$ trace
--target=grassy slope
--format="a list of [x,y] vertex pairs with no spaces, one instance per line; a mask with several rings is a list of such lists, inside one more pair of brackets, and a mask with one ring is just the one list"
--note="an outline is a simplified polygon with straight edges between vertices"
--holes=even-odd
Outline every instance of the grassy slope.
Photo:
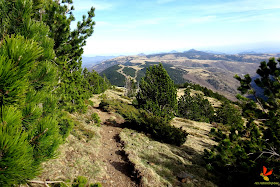
[[[181,127],[186,130],[189,134],[188,138],[185,144],[180,147],[158,142],[153,140],[144,134],[129,129],[125,129],[120,133],[120,137],[125,146],[125,151],[130,161],[134,164],[136,169],[142,177],[142,185],[147,186],[164,186],[168,185],[179,186],[216,186],[209,179],[214,178],[206,170],[203,166],[203,162],[202,157],[204,149],[209,149],[217,143],[208,136],[208,134],[213,125],[201,122],[197,122],[177,117],[172,120],[172,125],[173,125],[179,128]],[[194,177],[182,183],[176,178],[179,173],[184,172]],[[217,100],[212,98],[211,103],[216,106],[220,104]],[[184,89],[180,89],[178,93],[182,93]]]
[[[211,125],[204,123],[194,122],[190,120],[185,120],[181,118],[175,118],[172,123],[174,125],[178,127],[182,126],[185,129],[190,133],[186,142],[183,146],[180,147],[154,141],[145,135],[126,128],[121,132],[120,137],[125,146],[125,151],[129,159],[135,166],[136,170],[140,171],[142,178],[142,184],[145,186],[164,186],[168,185],[179,186],[216,186],[208,180],[212,177],[202,166],[203,162],[202,158],[203,150],[208,148],[216,143],[207,136]],[[182,183],[176,178],[179,173],[184,172],[194,177]]]
[[99,181],[95,181],[95,178],[104,175],[103,163],[98,157],[98,153],[100,149],[101,144],[100,143],[101,138],[100,133],[100,128],[91,121],[89,122],[90,117],[93,112],[93,109],[90,105],[86,114],[73,114],[69,116],[75,121],[75,125],[71,133],[64,144],[59,147],[59,154],[56,159],[50,160],[43,164],[43,171],[41,175],[36,178],[43,181],[48,180],[56,180],[71,181],[78,176],[85,176],[93,183]]
[[[125,151],[128,156],[129,160],[135,167],[142,179],[141,182],[144,186],[164,186],[171,184],[174,186],[216,186],[208,180],[211,176],[202,165],[203,164],[202,155],[203,151],[216,143],[208,137],[211,126],[210,124],[197,122],[180,118],[175,118],[171,123],[177,127],[181,127],[185,129],[190,133],[186,142],[183,146],[179,147],[155,141],[151,139],[147,136],[129,129],[124,129],[120,134],[121,141],[124,143]],[[44,171],[38,178],[40,180],[72,180],[80,175],[88,177],[91,182],[96,182],[106,174],[102,160],[98,157],[102,144],[100,134],[100,128],[92,123],[94,122],[86,123],[90,117],[97,109],[90,106],[87,114],[75,114],[71,115],[75,122],[75,127],[67,139],[65,144],[61,145],[59,150],[60,154],[56,159],[48,161],[43,165]],[[125,102],[131,103],[131,100],[127,100],[123,96],[126,91],[122,88],[118,88],[114,90],[108,90],[103,94],[96,95],[91,99],[97,107],[102,97],[107,97],[113,99],[120,99]],[[183,171],[194,177],[182,183],[178,181],[176,176]]]

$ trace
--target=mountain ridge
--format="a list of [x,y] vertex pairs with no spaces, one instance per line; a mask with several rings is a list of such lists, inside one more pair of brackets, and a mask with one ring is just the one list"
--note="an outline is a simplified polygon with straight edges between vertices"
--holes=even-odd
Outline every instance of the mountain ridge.
[[[119,65],[125,66],[129,68],[137,69],[139,76],[135,79],[139,81],[144,74],[146,68],[150,65],[161,63],[168,65],[169,71],[177,71],[177,79],[182,81],[179,82],[173,79],[178,84],[185,82],[190,82],[199,84],[222,94],[226,95],[229,99],[235,100],[235,95],[238,93],[237,88],[239,85],[238,81],[233,78],[235,74],[242,75],[249,74],[253,76],[257,73],[255,71],[258,67],[260,62],[275,56],[279,56],[279,54],[234,54],[236,55],[228,54],[216,54],[193,49],[183,52],[153,54],[147,55],[121,56],[111,59],[106,60],[92,67],[95,70],[103,76],[103,72],[109,80],[115,79],[111,84],[118,82],[117,86],[124,86],[125,77],[117,72],[117,70],[113,70],[111,67]],[[183,71],[185,72],[183,74],[179,73]],[[122,79],[122,83],[120,83],[120,79]]]

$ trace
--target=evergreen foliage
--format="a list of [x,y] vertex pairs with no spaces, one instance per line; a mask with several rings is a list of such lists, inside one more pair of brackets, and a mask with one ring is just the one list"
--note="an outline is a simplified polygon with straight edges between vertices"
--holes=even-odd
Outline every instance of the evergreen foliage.
[[25,183],[26,181],[35,177],[39,173],[41,163],[54,157],[59,144],[64,141],[72,129],[73,123],[66,113],[61,111],[61,108],[84,109],[84,99],[90,96],[90,91],[82,87],[84,83],[90,84],[84,78],[82,72],[80,58],[81,60],[82,48],[85,44],[85,39],[91,35],[93,30],[92,26],[94,23],[91,19],[94,15],[94,8],[89,12],[88,19],[84,18],[82,23],[78,23],[76,30],[70,32],[70,22],[74,19],[68,6],[63,3],[71,3],[71,0],[63,2],[48,0],[20,0],[10,1],[0,0],[0,58],[0,186],[8,186]]
[[113,66],[108,68],[101,72],[100,75],[104,77],[108,77],[108,79],[112,85],[119,86],[124,86],[125,84],[125,76],[118,72],[116,71],[119,70],[121,67],[119,65],[115,65]]
[[173,118],[177,111],[177,90],[173,82],[166,71],[160,63],[159,65],[155,65],[147,69],[145,76],[140,82],[139,89],[140,89],[136,97],[137,98],[138,106],[148,112],[152,114],[163,118],[168,121]]
[[134,97],[136,95],[136,91],[137,87],[136,82],[131,78],[126,78],[126,86],[125,84],[126,90],[126,96],[129,97]]
[[241,111],[236,107],[228,102],[226,102],[222,104],[222,106],[217,109],[215,119],[216,122],[223,123],[224,125],[235,126],[243,126],[244,121],[242,120]]
[[[237,89],[243,94],[253,95],[255,100],[248,99],[240,95],[237,96],[242,102],[243,112],[242,112],[247,119],[246,126],[240,125],[230,124],[230,132],[224,132],[218,146],[213,147],[210,151],[205,151],[205,159],[207,163],[207,168],[220,177],[220,184],[223,186],[236,186],[241,184],[240,180],[242,177],[242,185],[247,186],[253,186],[254,182],[263,180],[259,174],[264,166],[273,169],[273,175],[268,176],[271,182],[279,181],[280,177],[280,158],[279,154],[280,146],[279,142],[280,132],[280,118],[279,114],[280,106],[279,102],[280,96],[280,67],[273,57],[268,62],[262,61],[256,73],[261,77],[254,82],[262,89],[268,100],[263,100],[256,95],[256,91],[252,88],[251,84],[252,78],[248,75],[246,75],[242,78],[236,75],[235,78],[240,81],[241,86]],[[232,116],[236,115],[234,112]]]
[[156,140],[175,145],[179,146],[185,143],[188,133],[182,129],[177,128],[173,126],[167,121],[161,117],[145,111],[143,109],[137,110],[134,106],[126,104],[121,101],[103,99],[99,106],[103,109],[107,111],[112,111],[117,112],[125,118],[127,127],[134,129],[138,131],[142,131],[148,134],[151,134],[152,138]]
[[71,5],[73,0],[65,0],[60,3],[58,1],[46,0],[43,7],[40,11],[40,18],[50,29],[50,37],[53,38],[55,43],[54,48],[56,55],[55,62],[58,66],[59,70],[59,78],[58,87],[55,92],[60,96],[59,99],[60,107],[72,112],[78,110],[83,113],[86,109],[86,106],[84,100],[89,98],[92,93],[92,89],[84,89],[84,85],[88,85],[84,79],[82,72],[82,58],[83,48],[86,44],[86,39],[92,35],[93,31],[93,27],[95,23],[92,19],[94,16],[94,8],[91,8],[86,17],[84,14],[82,22],[77,22],[77,28],[72,31],[70,29],[71,22],[75,20],[73,13],[74,7]]
[[124,67],[123,69],[123,73],[124,73],[129,76],[134,77],[135,77],[136,70],[134,68],[128,67]]
[[215,98],[219,100],[220,101],[227,102],[225,101],[230,102],[232,102],[224,96],[219,94],[220,93],[214,92],[211,90],[198,84],[195,84],[187,82],[186,83],[178,85],[176,86],[183,88],[189,88],[194,90],[201,91],[203,92],[204,96]]
[[197,121],[211,122],[213,120],[214,116],[214,109],[211,104],[206,98],[205,100],[201,94],[196,94],[192,96],[190,94],[190,90],[189,88],[185,90],[185,94],[182,96],[180,98],[178,102],[178,112],[179,116],[189,119]]
[[102,93],[107,90],[110,86],[109,80],[104,76],[105,77],[101,77],[96,71],[92,70],[92,72],[89,72],[86,67],[83,71],[83,75],[85,80],[84,89],[87,89],[89,93],[98,94]]
[[51,158],[56,154],[56,150],[62,139],[59,129],[57,114],[56,97],[51,91],[55,83],[56,66],[51,62],[54,58],[54,50],[53,52],[54,41],[48,37],[49,31],[47,27],[41,22],[36,21],[33,17],[37,10],[31,0],[25,1],[1,2],[0,4],[2,28],[1,26],[0,61],[0,121],[1,125],[0,148],[1,157],[0,166],[0,185],[3,186],[25,183],[25,181],[34,177],[38,174],[41,162],[45,161]]

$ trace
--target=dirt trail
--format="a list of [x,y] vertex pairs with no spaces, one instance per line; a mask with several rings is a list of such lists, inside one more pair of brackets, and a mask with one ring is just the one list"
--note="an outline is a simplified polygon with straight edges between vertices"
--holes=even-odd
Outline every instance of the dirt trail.
[[122,145],[119,141],[119,134],[122,128],[120,124],[124,122],[124,120],[118,116],[105,112],[95,109],[95,112],[97,112],[101,119],[102,123],[102,128],[100,133],[102,137],[102,146],[98,157],[103,160],[105,170],[107,174],[101,178],[97,179],[104,187],[134,187],[138,186],[134,180],[133,173],[133,168],[129,164],[126,157],[123,153]]

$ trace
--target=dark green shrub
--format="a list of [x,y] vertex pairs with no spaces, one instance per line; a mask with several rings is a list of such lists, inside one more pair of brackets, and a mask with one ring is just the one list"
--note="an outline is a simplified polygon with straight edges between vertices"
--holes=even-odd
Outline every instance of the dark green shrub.
[[86,187],[88,180],[86,177],[82,176],[78,176],[75,180],[74,178],[74,181],[72,185],[72,187]]
[[237,95],[241,102],[243,117],[246,117],[246,124],[241,123],[240,111],[233,106],[227,103],[217,112],[218,121],[223,122],[230,129],[222,135],[219,131],[220,140],[218,145],[213,147],[210,151],[206,149],[204,156],[207,169],[214,173],[219,179],[219,186],[254,186],[255,181],[263,181],[259,173],[263,171],[263,166],[267,166],[269,170],[273,169],[273,174],[269,176],[269,181],[279,181],[280,177],[279,173],[280,169],[279,155],[280,145],[280,101],[279,103],[280,95],[280,59],[276,62],[274,58],[270,58],[268,62],[262,61],[257,71],[259,77],[254,82],[262,91],[261,95],[267,97],[265,101],[256,94],[256,90],[252,86],[252,78],[247,74],[242,78],[236,75],[235,78],[241,83],[238,89],[242,95],[247,94],[246,96],[253,97],[254,100]]
[[241,114],[241,111],[233,105],[228,102],[224,102],[221,107],[216,111],[216,115],[215,120],[217,122],[225,124],[223,125],[227,125],[234,126],[232,125],[239,126],[237,125],[242,126],[244,122],[243,122]]
[[96,183],[94,184],[90,184],[90,187],[102,187],[101,183]]
[[184,92],[186,93],[182,96],[181,97],[178,102],[178,110],[179,116],[189,119],[193,120],[198,121],[210,122],[213,121],[214,115],[214,109],[211,104],[207,99],[204,99],[202,95],[198,94],[196,94],[193,96],[190,95],[190,90],[188,89]]
[[179,146],[185,143],[188,133],[184,130],[181,128],[177,128],[173,126],[165,119],[161,117],[157,116],[154,115],[145,111],[142,111],[141,114],[142,119],[142,123],[137,125],[137,121],[131,123],[131,125],[135,127],[136,129],[141,130],[147,133],[150,133],[155,140],[161,141],[166,143],[173,144]]
[[71,131],[74,125],[74,123],[66,113],[64,113],[60,116],[58,124],[60,130],[59,133],[61,134],[63,139],[65,140],[67,138]]
[[138,131],[142,131],[146,133],[151,134],[152,138],[156,139],[156,140],[180,146],[185,142],[187,137],[188,133],[181,129],[179,129],[171,125],[169,121],[159,116],[154,115],[143,110],[139,110],[132,106],[117,100],[104,100],[100,103],[100,107],[107,111],[113,111],[118,113],[122,115],[126,120],[126,124],[128,128],[134,129]]
[[91,113],[91,117],[95,124],[96,123],[98,125],[100,125],[101,121],[101,120],[97,113],[93,113],[92,115]]

